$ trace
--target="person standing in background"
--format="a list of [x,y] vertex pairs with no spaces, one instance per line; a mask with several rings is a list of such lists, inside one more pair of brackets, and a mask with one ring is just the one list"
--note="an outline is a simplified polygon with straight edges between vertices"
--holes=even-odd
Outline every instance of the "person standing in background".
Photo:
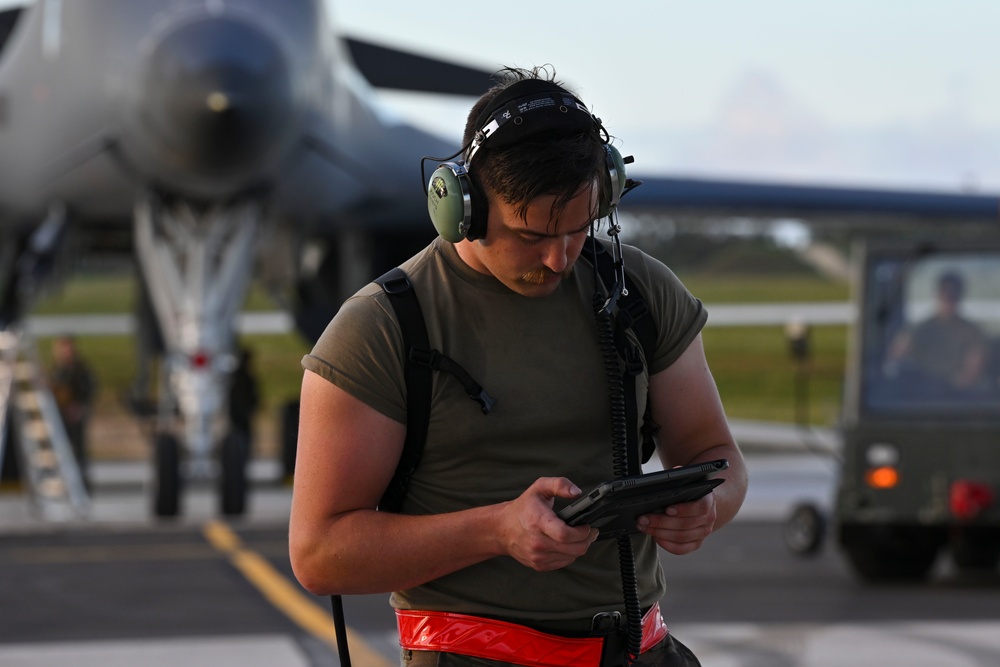
[[85,485],[89,491],[90,485],[88,473],[89,458],[87,450],[86,432],[96,392],[96,381],[93,372],[81,356],[72,335],[63,335],[55,339],[53,346],[53,366],[50,373],[49,383]]

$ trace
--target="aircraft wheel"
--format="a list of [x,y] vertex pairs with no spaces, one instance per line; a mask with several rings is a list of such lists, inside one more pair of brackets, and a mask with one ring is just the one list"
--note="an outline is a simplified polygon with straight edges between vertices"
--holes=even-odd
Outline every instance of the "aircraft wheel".
[[795,507],[790,515],[783,524],[783,535],[785,543],[792,552],[801,556],[812,556],[818,553],[823,543],[826,529],[826,519],[823,513],[814,505],[810,503],[804,503]]
[[223,440],[221,446],[220,500],[222,513],[226,515],[242,515],[246,510],[247,482],[247,464],[249,456],[249,439],[245,434],[234,431],[228,434]]
[[953,562],[961,571],[987,571],[996,569],[1000,561],[1000,529],[989,527],[963,527],[957,529],[951,536],[950,548]]
[[848,558],[856,573],[863,579],[872,583],[919,581],[926,579],[946,539],[946,533],[942,530],[924,527],[891,525],[883,526],[853,526],[841,526],[841,542]]
[[154,444],[155,452],[155,471],[154,512],[157,517],[172,517],[178,515],[180,507],[181,479],[180,468],[180,445],[176,437],[168,433],[161,433],[156,435]]

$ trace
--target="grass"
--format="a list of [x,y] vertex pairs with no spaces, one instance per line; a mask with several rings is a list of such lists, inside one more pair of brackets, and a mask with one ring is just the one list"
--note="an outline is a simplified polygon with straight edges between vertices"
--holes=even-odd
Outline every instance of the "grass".
[[806,399],[805,418],[814,425],[831,425],[839,414],[848,327],[842,326],[812,327],[810,335],[811,359],[803,366],[792,358],[782,327],[709,327],[703,333],[706,354],[728,416],[732,419],[740,419],[791,422],[800,420],[800,400]]
[[708,276],[701,274],[686,274],[680,271],[678,275],[691,292],[707,304],[734,303],[842,302],[849,299],[848,287],[843,284],[830,281],[814,276],[789,275],[740,277],[728,276]]
[[[839,415],[848,333],[847,326],[820,326],[811,328],[809,341],[810,357],[806,363],[797,362],[791,355],[783,326],[707,327],[703,333],[706,354],[728,416],[732,419],[742,419],[787,422],[805,420],[814,425],[831,425]],[[680,272],[679,276],[688,288],[711,308],[712,303],[739,303],[842,302],[849,298],[848,285],[803,272],[772,274],[756,270],[733,273]]]
[[[44,315],[61,314],[116,314],[132,312],[136,296],[136,287],[132,274],[125,272],[112,273],[85,273],[74,276],[57,290],[46,295],[31,312],[35,314]],[[244,308],[249,311],[264,311],[275,309],[274,303],[259,286],[254,285],[249,292]]]

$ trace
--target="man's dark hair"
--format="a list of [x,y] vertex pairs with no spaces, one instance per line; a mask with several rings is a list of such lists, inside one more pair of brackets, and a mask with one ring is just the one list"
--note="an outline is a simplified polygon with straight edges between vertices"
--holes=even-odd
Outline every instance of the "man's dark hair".
[[[508,204],[515,205],[519,215],[524,218],[529,203],[541,195],[555,195],[553,210],[560,211],[596,176],[607,174],[604,141],[599,123],[595,121],[592,129],[583,132],[572,128],[568,132],[548,131],[529,136],[513,145],[491,149],[488,139],[469,164],[470,177],[480,190],[499,197]],[[548,81],[574,96],[555,79],[555,70],[548,67],[537,67],[532,69],[504,68],[496,76],[501,81],[479,98],[469,113],[463,138],[463,145],[469,147],[479,127],[479,120],[496,107],[495,102],[509,86],[522,80],[533,79]],[[608,196],[610,185],[609,178],[598,179],[599,195],[603,200]]]

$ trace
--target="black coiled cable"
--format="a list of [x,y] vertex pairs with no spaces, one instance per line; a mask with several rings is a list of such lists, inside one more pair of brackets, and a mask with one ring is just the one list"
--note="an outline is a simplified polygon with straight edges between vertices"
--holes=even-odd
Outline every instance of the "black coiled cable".
[[[627,420],[625,405],[622,371],[614,341],[614,323],[605,306],[605,298],[595,292],[594,306],[598,338],[609,388],[609,399],[611,410],[613,463],[615,476],[619,478],[627,476],[629,468],[628,463]],[[639,656],[641,647],[641,607],[638,595],[634,556],[631,537],[627,535],[617,538],[624,601],[626,614],[627,646],[624,664],[628,666]]]
[[642,629],[642,613],[638,594],[634,555],[631,538],[628,534],[617,538],[623,594],[626,612],[627,642],[627,647],[624,664],[627,667],[638,658],[641,649]]
[[603,297],[595,293],[594,300],[595,316],[597,320],[598,340],[609,390],[609,401],[611,413],[611,433],[613,470],[616,478],[626,477],[629,471],[628,460],[626,410],[621,368],[614,340],[614,324],[612,318],[603,307]]

